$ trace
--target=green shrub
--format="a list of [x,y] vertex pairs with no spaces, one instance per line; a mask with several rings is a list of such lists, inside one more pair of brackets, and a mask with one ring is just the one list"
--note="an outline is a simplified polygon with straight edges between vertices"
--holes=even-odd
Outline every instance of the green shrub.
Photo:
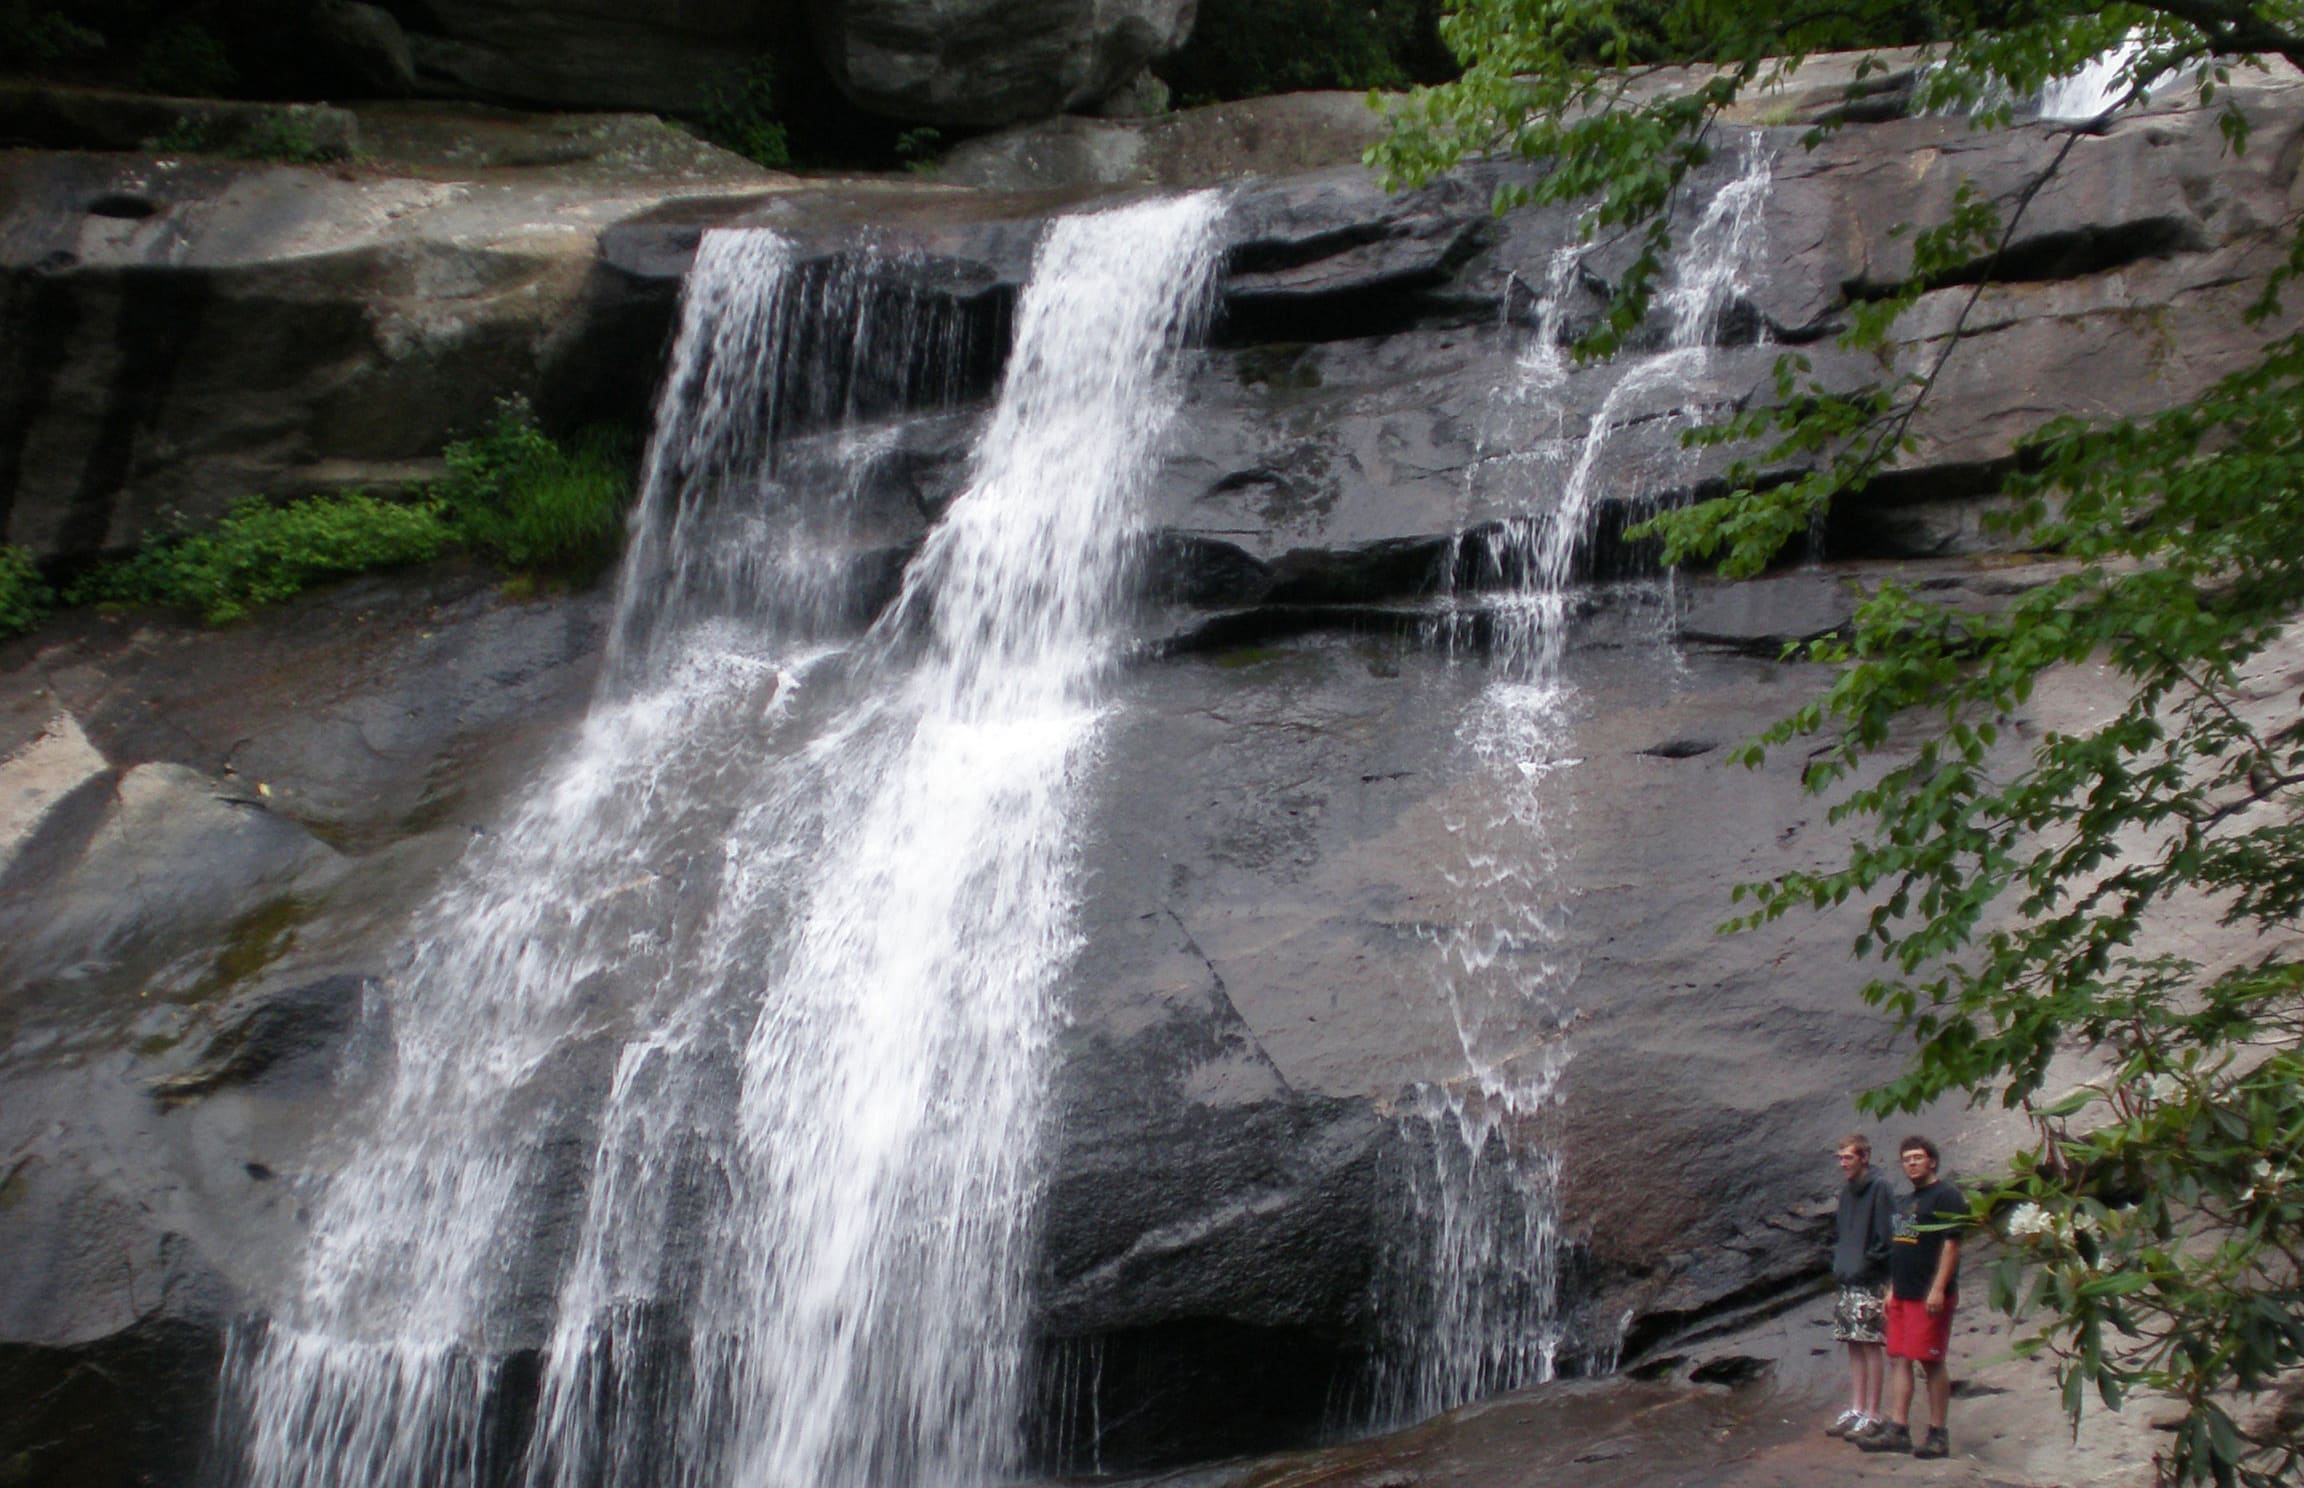
[[933,174],[938,168],[938,158],[942,145],[942,132],[934,127],[918,127],[901,131],[895,138],[894,152],[906,170],[916,174]]
[[784,168],[792,162],[786,126],[774,119],[773,67],[766,57],[755,59],[732,78],[707,89],[696,122],[698,132],[706,139],[769,168]]
[[342,158],[345,152],[338,146],[320,139],[308,118],[293,109],[278,109],[266,114],[229,153],[251,160],[298,164],[324,163]]
[[563,446],[542,433],[526,400],[515,398],[500,402],[495,419],[479,437],[449,445],[445,453],[452,475],[437,489],[462,540],[515,569],[574,578],[590,578],[613,558],[620,544],[631,493],[628,452],[614,434],[595,430]]
[[[631,492],[629,443],[612,431],[593,431],[564,447],[540,431],[524,398],[501,401],[496,417],[479,437],[449,445],[445,453],[452,474],[417,503],[392,502],[353,492],[275,505],[253,498],[237,503],[213,528],[176,527],[123,558],[100,564],[72,585],[63,599],[70,604],[113,602],[188,609],[214,625],[239,618],[258,606],[288,599],[320,581],[427,561],[455,547],[468,546],[519,572],[512,583],[533,586],[536,576],[580,580],[595,575],[618,551]],[[0,546],[0,637],[30,629],[56,602],[26,549]]]
[[435,559],[456,536],[437,503],[399,504],[352,492],[333,496],[314,496],[280,507],[253,498],[236,504],[220,524],[205,530],[176,532],[153,540],[127,558],[100,566],[71,589],[71,602],[111,601],[179,607],[196,611],[211,624],[234,620],[256,606],[285,600],[321,580]]
[[53,607],[54,595],[43,581],[32,553],[22,546],[0,545],[0,638],[29,631]]

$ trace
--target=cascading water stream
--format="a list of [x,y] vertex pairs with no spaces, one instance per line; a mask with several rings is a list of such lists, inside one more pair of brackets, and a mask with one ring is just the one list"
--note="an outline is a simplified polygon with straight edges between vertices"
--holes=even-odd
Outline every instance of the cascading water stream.
[[[222,1477],[257,1488],[452,1485],[515,1477],[532,1484],[961,1485],[986,1481],[1013,1463],[1052,987],[1073,947],[1073,787],[1094,749],[1142,473],[1177,400],[1169,361],[1207,306],[1217,205],[1206,195],[1054,222],[1022,299],[1007,374],[964,492],[927,537],[888,613],[848,644],[887,545],[864,496],[880,441],[839,425],[864,402],[934,401],[967,336],[863,267],[804,270],[770,233],[708,233],[692,277],[624,575],[607,679],[579,739],[426,914],[391,999],[393,1063],[366,1137],[317,1201],[301,1287],[268,1323],[239,1329],[226,1366]],[[502,1360],[525,1344],[543,1350],[531,1427]],[[807,477],[791,451],[810,440],[833,448]]]
[[[1488,626],[1489,679],[1458,740],[1493,785],[1484,812],[1448,823],[1461,850],[1451,928],[1437,937],[1439,987],[1454,1017],[1467,1073],[1458,1081],[1414,1087],[1402,1101],[1414,1241],[1380,1283],[1398,1331],[1379,1367],[1376,1408],[1383,1419],[1409,1420],[1552,1376],[1565,1337],[1558,1313],[1558,1152],[1543,1132],[1568,1058],[1562,1037],[1574,1014],[1561,1003],[1577,971],[1558,874],[1559,772],[1572,767],[1575,688],[1563,670],[1576,571],[1606,487],[1601,463],[1611,435],[1635,412],[1691,385],[1706,363],[1723,314],[1757,256],[1771,167],[1759,135],[1751,135],[1740,173],[1715,194],[1685,242],[1661,301],[1671,326],[1669,348],[1636,364],[1612,385],[1575,450],[1550,509],[1470,536],[1458,564],[1507,583],[1477,597]],[[1571,375],[1558,347],[1561,299],[1573,281],[1576,249],[1555,256],[1513,404],[1547,406]],[[1693,411],[1674,404],[1666,417],[1684,423]]]
[[2052,80],[2043,88],[2036,109],[2041,118],[2071,121],[2092,120],[2109,112],[2128,97],[2131,81],[2129,75],[2144,51],[2146,41],[2140,32],[2132,32],[2124,41],[2100,54],[2074,73]]

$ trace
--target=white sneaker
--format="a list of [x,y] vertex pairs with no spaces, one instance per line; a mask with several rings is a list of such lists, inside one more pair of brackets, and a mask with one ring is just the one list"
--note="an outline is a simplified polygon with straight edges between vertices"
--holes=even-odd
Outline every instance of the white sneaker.
[[1869,1424],[1869,1418],[1853,1407],[1843,1411],[1824,1431],[1830,1437],[1841,1438],[1852,1436]]

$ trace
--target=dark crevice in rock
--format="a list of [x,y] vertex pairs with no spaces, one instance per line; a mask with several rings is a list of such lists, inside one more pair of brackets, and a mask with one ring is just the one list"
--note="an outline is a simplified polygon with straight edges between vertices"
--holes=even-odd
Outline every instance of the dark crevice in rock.
[[[1656,577],[1660,572],[1661,545],[1653,539],[1628,537],[1627,530],[1646,520],[1659,506],[1682,504],[1685,498],[1674,496],[1661,500],[1603,500],[1595,504],[1590,526],[1577,546],[1569,566],[1569,578],[1575,583],[1608,583]],[[1454,591],[1474,593],[1523,588],[1536,581],[1534,544],[1519,538],[1520,524],[1492,523],[1468,531],[1457,545],[1451,578]]]
[[1716,741],[1706,739],[1686,738],[1676,738],[1659,743],[1637,751],[1641,755],[1671,760],[1682,760],[1698,757],[1719,747]]
[[1791,641],[1814,639],[1819,637],[1795,637],[1779,635],[1727,635],[1682,625],[1674,631],[1675,640],[1683,646],[1701,648],[1708,653],[1726,656],[1741,656],[1764,661],[1775,661],[1783,659],[1785,647]]
[[1681,1349],[1780,1314],[1829,1289],[1832,1284],[1819,1253],[1817,1261],[1786,1274],[1769,1274],[1694,1309],[1661,1309],[1640,1314],[1625,1332],[1620,1354],[1627,1366],[1636,1368],[1661,1351]]
[[209,1429],[222,1350],[221,1331],[203,1322],[150,1319],[95,1341],[61,1348],[14,1342],[0,1344],[0,1396],[11,1404],[0,1416],[0,1476],[13,1483],[86,1485],[91,1488],[194,1481],[194,1463]]
[[1438,276],[1418,281],[1393,281],[1319,295],[1226,293],[1209,334],[1209,344],[1219,349],[1237,349],[1277,342],[1317,343],[1372,339],[1420,329],[1446,329],[1484,323],[1494,317],[1493,303],[1437,292]]
[[1323,632],[1381,636],[1420,643],[1434,631],[1437,618],[1432,610],[1348,605],[1269,605],[1214,616],[1182,633],[1155,643],[1147,650],[1151,659],[1217,654]]
[[1652,1358],[1622,1372],[1632,1378],[1646,1382],[1659,1382],[1670,1378],[1687,1360],[1685,1354],[1667,1353]]
[[130,193],[110,193],[99,197],[90,203],[87,210],[90,215],[123,220],[143,220],[155,215],[160,209],[159,204],[148,197]]
[[[2073,279],[2105,272],[2145,260],[2168,258],[2180,253],[2203,251],[2208,245],[2196,220],[2181,216],[2163,216],[2105,225],[2087,224],[2067,231],[2044,233],[2013,243],[1995,257],[1987,256],[1926,279],[1926,287],[1933,290],[1990,282],[2008,284]],[[1873,300],[1887,297],[1898,289],[1897,283],[1858,279],[1847,282],[1842,289],[1849,300]]]
[[1939,558],[1983,546],[1984,535],[1973,521],[1979,504],[1998,494],[2021,465],[2016,457],[1993,460],[1935,464],[1922,469],[1885,471],[1874,477],[1860,498],[1835,501],[1822,525],[1820,556],[1836,559],[1900,559]]
[[1692,1383],[1720,1385],[1732,1388],[1742,1388],[1758,1382],[1772,1371],[1774,1365],[1766,1359],[1743,1355],[1724,1355],[1701,1363],[1691,1371],[1688,1377]]
[[1237,243],[1229,251],[1225,265],[1228,275],[1269,274],[1299,268],[1337,258],[1352,251],[1385,243],[1397,236],[1397,226],[1389,220],[1377,219],[1346,223],[1333,229],[1294,237],[1266,237]]
[[1257,1326],[1221,1318],[1183,1318],[1079,1338],[1045,1340],[1040,1347],[1040,1391],[1027,1425],[1036,1471],[1053,1474],[1130,1472],[1309,1444],[1322,1436],[1333,1397],[1366,1372],[1365,1353],[1336,1337],[1303,1327]]
[[1337,550],[1297,550],[1283,556],[1274,566],[1274,581],[1265,598],[1275,605],[1351,605],[1427,596],[1443,588],[1451,542],[1442,538],[1404,538]]
[[1856,81],[1848,85],[1846,102],[1821,110],[1816,116],[1816,124],[1824,130],[1850,124],[1884,123],[1911,116],[1914,93],[1919,74],[1910,68]]
[[1164,530],[1144,541],[1138,569],[1145,592],[1158,602],[1201,608],[1231,607],[1258,604],[1270,594],[1273,582],[1270,568],[1230,542]]

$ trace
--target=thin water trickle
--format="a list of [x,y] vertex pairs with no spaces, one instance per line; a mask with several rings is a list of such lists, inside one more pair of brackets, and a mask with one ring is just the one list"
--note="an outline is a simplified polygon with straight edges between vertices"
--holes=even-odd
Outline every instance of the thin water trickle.
[[[223,1479],[257,1488],[430,1488],[510,1478],[534,1485],[962,1485],[989,1481],[1016,1461],[1024,1304],[1054,984],[1073,946],[1072,792],[1096,745],[1139,484],[1178,400],[1171,360],[1207,311],[1218,205],[1205,195],[1054,222],[1019,306],[1014,351],[962,495],[925,539],[883,618],[855,637],[890,532],[868,497],[886,441],[853,422],[874,407],[934,401],[959,385],[971,330],[870,258],[805,267],[770,233],[708,233],[690,283],[622,581],[607,681],[578,738],[411,932],[414,953],[389,990],[393,1069],[341,1170],[316,1198],[305,1274],[270,1319],[237,1330],[224,1382]],[[533,1347],[543,1374],[531,1422],[503,1360]],[[804,432],[832,451],[806,474],[787,456]]]
[[[1377,1372],[1376,1409],[1383,1420],[1416,1419],[1488,1394],[1551,1378],[1568,1343],[1558,1306],[1560,1152],[1548,1132],[1570,1055],[1567,1037],[1576,1015],[1565,1001],[1578,969],[1558,860],[1574,746],[1576,694],[1564,666],[1577,572],[1609,485],[1603,460],[1613,433],[1638,411],[1684,425],[1700,414],[1687,405],[1730,306],[1759,257],[1771,163],[1758,134],[1751,136],[1738,174],[1715,193],[1686,239],[1660,301],[1670,322],[1669,346],[1618,375],[1565,464],[1491,462],[1517,476],[1555,474],[1558,494],[1547,509],[1470,533],[1456,566],[1502,584],[1457,600],[1485,614],[1487,683],[1457,737],[1489,786],[1478,810],[1447,822],[1458,851],[1450,929],[1436,937],[1438,987],[1455,1020],[1467,1074],[1454,1082],[1415,1086],[1400,1101],[1411,1239],[1378,1283],[1394,1330]],[[1509,414],[1492,438],[1510,439],[1546,416],[1558,427],[1560,394],[1572,375],[1559,348],[1560,301],[1575,280],[1575,248],[1554,256],[1519,386],[1503,391]]]

